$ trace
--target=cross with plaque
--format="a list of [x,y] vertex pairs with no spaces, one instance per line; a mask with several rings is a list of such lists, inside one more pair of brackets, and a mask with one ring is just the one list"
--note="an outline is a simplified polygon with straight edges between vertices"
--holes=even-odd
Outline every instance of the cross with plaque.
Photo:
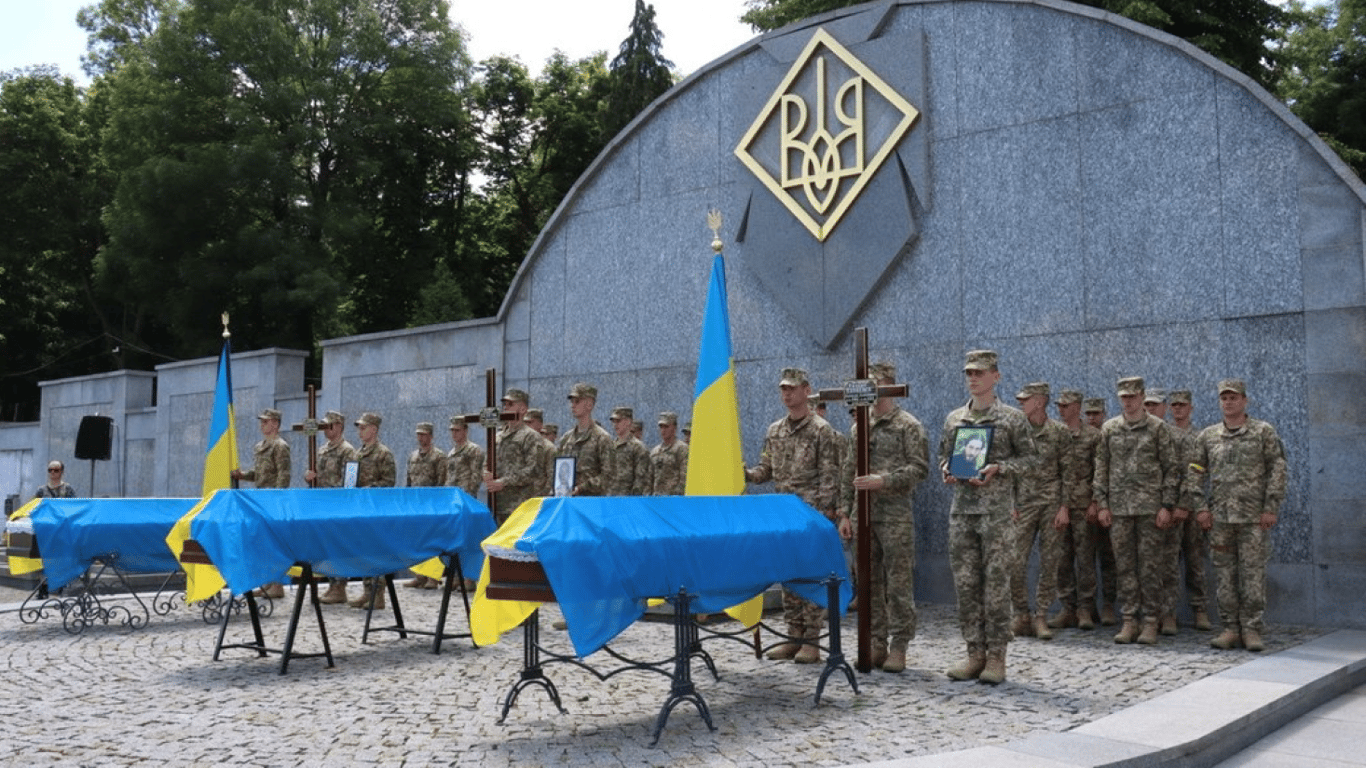
[[[487,470],[490,476],[497,477],[497,430],[504,421],[515,421],[517,417],[511,413],[504,413],[499,407],[499,399],[496,387],[496,369],[489,367],[486,371],[486,406],[478,413],[465,416],[466,423],[481,425],[486,431],[486,448]],[[496,524],[498,520],[496,492],[488,491],[488,505]]]
[[[821,401],[841,401],[854,410],[857,438],[855,449],[855,478],[870,474],[869,437],[869,409],[882,397],[905,397],[909,392],[905,384],[881,385],[869,377],[868,334],[866,326],[854,331],[855,353],[855,372],[853,380],[846,381],[842,389],[821,389],[818,396]],[[872,670],[871,657],[871,506],[870,491],[856,489],[856,558],[858,617],[858,655],[856,669],[866,674]]]
[[304,433],[307,439],[308,451],[308,470],[316,476],[314,480],[308,481],[309,487],[316,487],[317,452],[316,437],[319,430],[318,421],[316,417],[316,386],[310,383],[307,387],[308,401],[308,417],[301,423],[296,423],[291,426],[291,431]]

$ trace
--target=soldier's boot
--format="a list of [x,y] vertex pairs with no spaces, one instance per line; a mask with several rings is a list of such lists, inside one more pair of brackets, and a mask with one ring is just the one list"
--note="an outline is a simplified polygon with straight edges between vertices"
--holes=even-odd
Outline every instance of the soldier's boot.
[[1086,631],[1094,630],[1095,624],[1090,609],[1086,607],[1078,608],[1077,615],[1077,628]]
[[1217,637],[1210,642],[1211,647],[1222,650],[1227,650],[1241,647],[1242,643],[1242,638],[1238,627],[1236,626],[1226,626]]
[[793,661],[798,664],[812,664],[817,663],[821,660],[820,649],[817,643],[820,633],[818,632],[812,632],[808,630],[806,637],[809,642],[802,644],[800,649],[793,658]]
[[947,670],[946,674],[951,679],[959,681],[975,680],[979,678],[985,666],[986,661],[984,645],[979,643],[967,643],[967,657],[963,662]]
[[428,579],[427,577],[420,575],[416,575],[413,579],[403,584],[407,588],[424,588]]
[[898,643],[893,645],[880,667],[884,672],[893,673],[899,673],[905,670],[906,664],[906,646]]
[[1138,629],[1137,622],[1131,618],[1125,616],[1121,629],[1114,637],[1115,644],[1132,644],[1138,636]]
[[1160,625],[1160,634],[1167,636],[1173,636],[1178,633],[1178,629],[1175,614],[1169,613],[1162,617]]
[[871,649],[871,663],[874,668],[883,668],[889,656],[888,648],[886,642],[881,640],[874,640]]
[[260,597],[267,597],[273,600],[284,598],[283,584],[276,582],[269,582],[255,591],[255,596]]
[[344,580],[330,581],[328,588],[324,594],[319,598],[319,602],[323,604],[338,604],[347,602],[347,596],[346,591],[347,585]]
[[792,638],[770,650],[766,655],[768,659],[777,661],[793,659],[801,649],[801,643],[799,639],[805,635],[802,627],[789,624],[787,628],[787,635]]
[[1079,626],[1079,613],[1068,607],[1064,607],[1054,618],[1048,621],[1047,626],[1053,629],[1075,628]]
[[1053,634],[1043,614],[1041,613],[1034,618],[1033,625],[1033,635],[1039,639],[1047,641],[1053,639]]
[[1026,613],[1016,615],[1013,621],[1011,629],[1013,635],[1018,638],[1023,637],[1029,637],[1033,636],[1033,625],[1031,616]]
[[1116,624],[1116,614],[1111,604],[1107,603],[1102,606],[1100,613],[1100,623],[1104,626],[1112,626]]
[[1212,626],[1207,612],[1201,609],[1197,609],[1194,614],[1194,625],[1197,630],[1202,631],[1210,631]]
[[378,588],[378,594],[376,594],[377,585],[373,584],[366,584],[362,594],[348,603],[349,607],[364,609],[369,609],[372,596],[374,597],[374,609],[380,610],[386,607],[384,590],[381,584]]
[[1265,646],[1259,632],[1255,630],[1244,628],[1241,634],[1242,644],[1249,652],[1262,652],[1265,648]]
[[979,682],[992,685],[996,685],[1004,681],[1006,676],[1006,644],[988,646],[985,658],[985,664],[978,678]]
[[1158,620],[1154,618],[1145,618],[1143,622],[1142,630],[1137,639],[1137,643],[1148,645],[1155,645],[1157,641],[1159,626]]

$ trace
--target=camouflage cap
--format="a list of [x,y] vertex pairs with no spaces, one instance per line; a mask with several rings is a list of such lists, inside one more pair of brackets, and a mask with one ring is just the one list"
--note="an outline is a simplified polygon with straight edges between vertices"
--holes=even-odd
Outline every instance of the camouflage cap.
[[556,424],[544,424],[541,433],[548,437],[558,436],[559,431],[559,426]]
[[690,421],[684,423],[682,427],[682,431],[686,434],[690,434],[692,430],[692,424]]
[[325,426],[345,423],[345,418],[343,414],[334,410],[328,410],[319,422],[319,426]]
[[1167,399],[1166,389],[1154,388],[1145,391],[1144,404],[1153,403],[1165,403]]
[[804,385],[809,385],[809,379],[807,373],[804,369],[793,367],[789,367],[782,370],[779,386],[782,387],[790,386],[794,387]]
[[973,370],[997,370],[999,356],[995,351],[989,350],[974,350],[966,353],[964,367],[964,371]]
[[382,417],[376,413],[370,412],[365,412],[355,423],[356,426],[368,425],[372,425],[377,427],[381,425],[382,421]]
[[623,407],[614,408],[609,419],[615,421],[623,419],[630,421],[634,421],[633,409],[630,407]]
[[456,414],[450,418],[449,422],[450,428],[454,429],[457,428],[468,428],[467,414]]
[[573,385],[567,397],[570,399],[585,397],[596,399],[598,392],[597,388],[591,385],[581,382]]
[[1218,394],[1222,394],[1225,392],[1232,392],[1246,396],[1246,389],[1245,382],[1241,379],[1225,379],[1218,382]]
[[643,420],[639,419],[634,419],[632,422],[632,427],[633,431],[643,431],[644,425]]
[[1045,382],[1034,382],[1025,385],[1022,389],[1016,396],[1017,400],[1023,400],[1036,395],[1041,395],[1048,399],[1051,393],[1049,384]]
[[1144,381],[1142,377],[1125,377],[1119,379],[1116,385],[1118,395],[1138,395],[1143,393],[1144,389]]
[[1083,402],[1083,392],[1071,389],[1065,389],[1060,392],[1058,399],[1055,401],[1057,405],[1067,405]]
[[271,408],[266,408],[257,416],[258,420],[266,420],[273,419],[278,421],[282,419],[282,414],[279,410]]
[[524,415],[524,420],[529,420],[544,421],[544,413],[542,409],[536,408],[529,408]]
[[1106,409],[1105,398],[1085,398],[1083,411],[1087,413],[1099,412],[1103,413]]
[[868,374],[871,379],[880,382],[886,380],[895,381],[897,372],[894,364],[884,361],[869,365]]
[[502,397],[502,401],[519,402],[530,405],[530,395],[524,390],[513,388],[509,388]]
[[1179,390],[1172,390],[1169,397],[1169,402],[1174,405],[1179,404],[1184,404],[1188,405],[1192,403],[1192,392],[1189,390],[1181,389]]
[[676,413],[671,411],[667,411],[659,413],[657,424],[660,425],[678,425],[678,417]]
[[434,426],[432,422],[419,422],[415,428],[415,433],[420,434],[426,434],[430,435],[433,434]]

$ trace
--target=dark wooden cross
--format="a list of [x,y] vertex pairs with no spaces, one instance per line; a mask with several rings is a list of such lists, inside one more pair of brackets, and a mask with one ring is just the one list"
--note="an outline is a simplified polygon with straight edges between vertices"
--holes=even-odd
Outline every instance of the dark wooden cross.
[[303,423],[296,423],[291,426],[291,431],[304,433],[307,438],[308,450],[308,468],[315,476],[314,480],[308,482],[309,487],[316,487],[316,471],[317,456],[316,435],[319,430],[316,415],[316,386],[310,383],[307,387],[308,399],[308,417]]
[[[869,437],[869,409],[880,397],[905,397],[909,392],[905,384],[881,385],[869,378],[868,345],[867,327],[860,327],[854,331],[855,353],[855,378],[840,389],[821,389],[818,396],[821,401],[843,401],[854,410],[857,438],[855,449],[855,478],[870,474]],[[871,580],[874,576],[871,572],[871,507],[870,490],[856,490],[857,529],[856,558],[858,617],[858,655],[856,667],[861,673],[871,672]]]
[[[469,424],[481,424],[486,430],[486,451],[487,471],[493,477],[497,478],[497,431],[501,422],[517,420],[516,414],[502,412],[499,406],[500,402],[496,387],[496,369],[489,367],[486,371],[486,406],[478,413],[465,416],[465,422]],[[496,525],[498,521],[496,492],[488,491],[488,504]]]

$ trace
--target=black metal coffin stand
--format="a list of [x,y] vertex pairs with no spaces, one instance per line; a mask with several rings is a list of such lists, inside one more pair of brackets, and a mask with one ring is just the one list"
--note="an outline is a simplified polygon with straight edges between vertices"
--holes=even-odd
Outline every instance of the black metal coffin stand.
[[465,638],[472,638],[472,633],[449,633],[445,631],[452,592],[458,582],[468,624],[470,613],[470,601],[461,571],[459,556],[453,552],[442,555],[448,558],[443,573],[442,601],[435,630],[431,631],[413,629],[405,626],[392,574],[386,574],[383,578],[393,609],[395,623],[389,626],[372,627],[371,622],[379,590],[372,590],[370,603],[366,607],[366,619],[362,637],[362,644],[368,642],[368,633],[385,631],[398,633],[401,639],[406,639],[409,634],[433,637],[433,654],[440,654],[443,640]]

